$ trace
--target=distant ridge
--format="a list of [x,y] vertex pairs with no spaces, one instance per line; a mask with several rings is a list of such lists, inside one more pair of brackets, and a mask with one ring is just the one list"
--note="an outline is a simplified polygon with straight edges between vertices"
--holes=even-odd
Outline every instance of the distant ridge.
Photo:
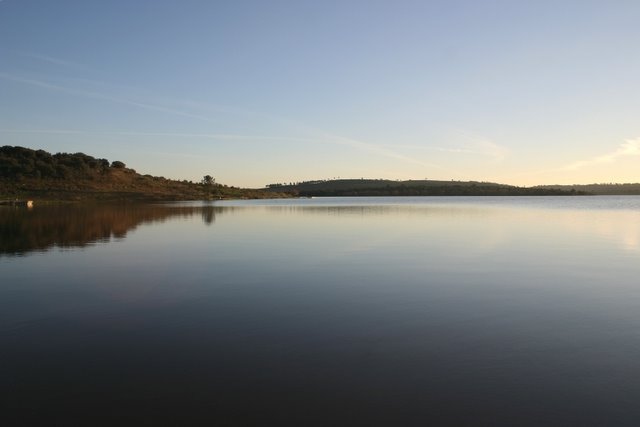
[[610,183],[604,184],[569,185],[548,185],[538,186],[534,188],[551,189],[557,189],[566,191],[570,191],[574,190],[578,192],[585,192],[596,195],[640,195],[640,183],[624,183],[622,184]]
[[528,188],[487,182],[465,181],[412,180],[404,181],[398,181],[379,179],[338,179],[336,180],[323,180],[286,184],[271,184],[266,187],[268,191],[291,193],[302,197],[325,196],[459,196],[510,196],[555,195],[584,195],[589,193],[580,190],[534,187]]

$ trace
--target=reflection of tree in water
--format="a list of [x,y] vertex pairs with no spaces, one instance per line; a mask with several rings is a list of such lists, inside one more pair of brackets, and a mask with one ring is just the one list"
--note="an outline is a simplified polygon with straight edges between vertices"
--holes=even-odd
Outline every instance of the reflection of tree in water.
[[209,206],[207,207],[202,208],[202,216],[203,222],[207,225],[212,225],[213,222],[215,222],[215,217],[216,213],[213,207]]
[[200,214],[204,223],[210,226],[215,220],[216,214],[220,214],[224,208],[215,206],[192,207],[184,206],[120,204],[122,205],[65,206],[37,207],[31,210],[5,207],[0,207],[0,255],[21,255],[34,251],[42,251],[54,247],[66,248],[75,247],[82,247],[96,243],[125,238],[128,232],[143,224],[161,222],[176,217],[189,218]]

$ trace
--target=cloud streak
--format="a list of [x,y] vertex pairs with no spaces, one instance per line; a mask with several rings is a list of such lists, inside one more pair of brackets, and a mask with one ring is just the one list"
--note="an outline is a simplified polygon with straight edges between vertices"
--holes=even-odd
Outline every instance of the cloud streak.
[[346,137],[326,134],[315,138],[307,138],[271,135],[254,135],[207,133],[183,133],[161,132],[115,131],[95,131],[64,129],[0,129],[0,133],[9,134],[39,134],[62,135],[89,135],[153,137],[176,138],[201,138],[217,140],[225,140],[262,142],[271,142],[278,141],[341,145],[350,147],[407,163],[449,172],[458,173],[450,169],[403,155],[387,148]]
[[16,52],[21,56],[34,59],[51,64],[70,68],[83,69],[88,68],[83,65],[62,59],[40,54],[28,52]]
[[[378,145],[342,136],[330,134],[316,129],[312,129],[288,119],[276,118],[259,113],[243,112],[247,114],[260,115],[283,123],[287,123],[312,133],[313,137],[309,138],[269,136],[260,136],[229,134],[207,134],[136,132],[96,132],[65,130],[15,130],[5,129],[0,131],[6,133],[38,133],[61,134],[106,134],[115,135],[173,137],[195,137],[232,140],[272,141],[276,140],[283,141],[303,142],[321,144],[335,144],[349,146],[359,150],[401,161],[407,163],[450,172],[454,171],[436,164],[426,162],[401,154],[382,145]],[[67,94],[128,105],[140,108],[194,119],[212,123],[218,121],[209,117],[155,104],[133,100],[128,98],[64,86],[37,79],[27,78],[6,73],[0,71],[0,79]]]
[[600,164],[612,163],[618,160],[618,159],[630,156],[636,156],[640,155],[640,138],[628,139],[618,147],[615,151],[589,159],[577,161],[560,168],[561,171],[573,171],[587,167]]
[[366,151],[389,158],[399,160],[406,163],[413,164],[429,168],[433,168],[449,172],[455,172],[449,169],[436,164],[426,162],[398,153],[383,146],[372,144],[358,140],[341,136],[333,135],[326,135],[326,139],[337,144],[346,145],[358,149]]
[[183,111],[152,104],[136,101],[121,97],[109,95],[97,92],[87,91],[54,84],[44,81],[25,78],[6,73],[0,72],[0,78],[7,80],[63,93],[101,100],[124,104],[140,108],[186,117],[208,122],[214,122],[214,120],[208,117],[196,114],[188,113]]
[[290,137],[286,136],[260,135],[229,134],[215,133],[191,133],[169,132],[149,132],[127,131],[95,131],[62,129],[0,129],[0,133],[31,134],[49,134],[54,135],[58,134],[73,135],[96,135],[119,136],[138,136],[191,138],[200,138],[224,140],[268,141],[281,141],[308,142],[317,143],[318,140],[307,138]]
[[504,160],[508,154],[507,148],[497,144],[489,139],[464,130],[457,130],[456,133],[460,137],[466,142],[463,147],[459,152],[475,153],[490,157],[499,162]]

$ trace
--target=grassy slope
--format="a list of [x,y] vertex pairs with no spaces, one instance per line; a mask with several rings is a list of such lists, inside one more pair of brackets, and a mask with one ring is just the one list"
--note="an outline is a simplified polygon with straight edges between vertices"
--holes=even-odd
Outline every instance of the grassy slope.
[[200,184],[178,181],[138,174],[133,170],[124,168],[120,169],[111,168],[106,172],[85,178],[63,179],[48,179],[22,178],[18,180],[0,179],[0,199],[14,199],[63,200],[67,201],[80,200],[189,200],[210,199],[284,197],[281,193],[273,193],[257,190],[243,189],[215,184],[207,186]]
[[45,151],[16,146],[0,146],[0,199],[77,200],[188,200],[209,199],[282,197],[286,195],[257,190],[243,189],[211,183],[206,185],[184,181],[177,181],[149,175],[140,175],[120,161],[111,162],[82,153],[60,153],[52,154]]

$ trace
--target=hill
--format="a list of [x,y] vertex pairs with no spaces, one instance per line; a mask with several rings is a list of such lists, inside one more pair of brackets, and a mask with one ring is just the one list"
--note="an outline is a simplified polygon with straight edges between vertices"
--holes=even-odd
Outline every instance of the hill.
[[22,147],[4,146],[0,148],[0,199],[26,198],[44,200],[195,200],[210,199],[284,197],[283,193],[239,188],[215,183],[211,177],[199,183],[173,180],[149,175],[141,175],[120,161],[110,162],[106,159],[92,157],[83,153],[63,153],[51,154],[43,150],[34,150]]
[[409,180],[403,181],[364,179],[339,179],[341,180],[309,181],[292,184],[271,184],[266,187],[268,191],[291,193],[300,197],[323,196],[520,196],[543,195],[565,195],[588,194],[581,191],[539,187],[529,188],[486,182],[464,181]]
[[551,185],[539,186],[535,188],[550,189],[555,189],[567,191],[574,191],[587,192],[596,195],[640,195],[640,183],[627,183],[621,184],[610,183],[606,184],[597,184],[575,185]]

